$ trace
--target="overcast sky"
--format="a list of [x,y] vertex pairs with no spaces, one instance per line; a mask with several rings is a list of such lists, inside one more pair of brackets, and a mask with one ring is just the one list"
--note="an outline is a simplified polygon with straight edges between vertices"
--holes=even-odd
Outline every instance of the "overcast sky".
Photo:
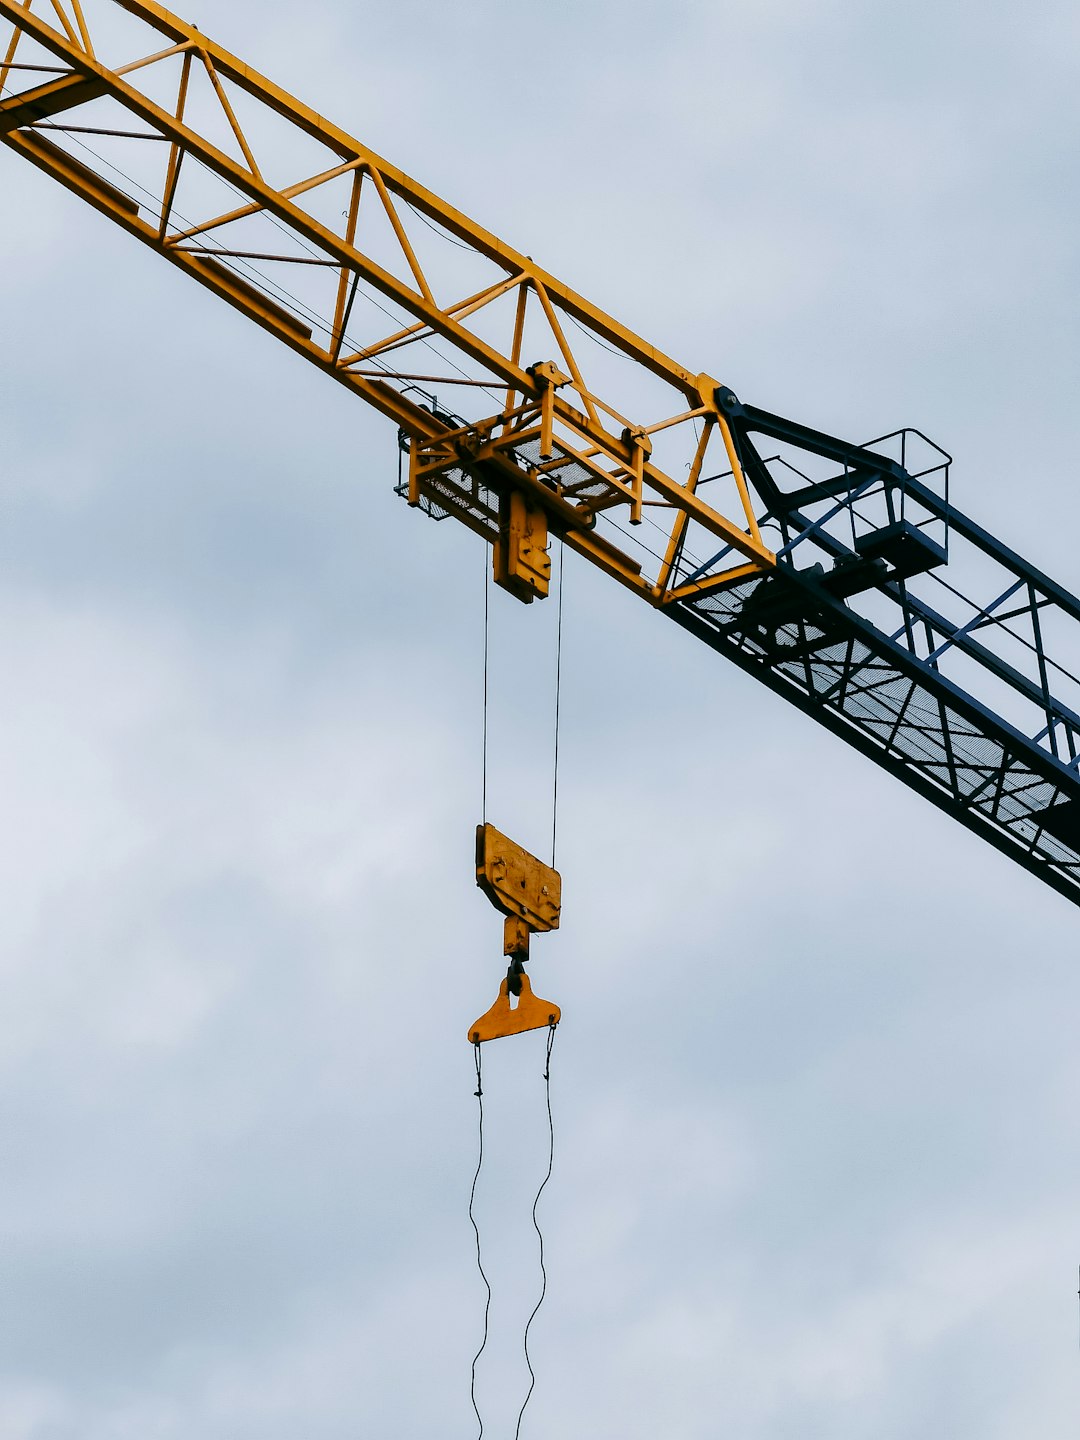
[[[394,428],[17,158],[0,149],[0,1217],[0,1435],[5,1440],[411,1440],[476,1434],[467,1388],[484,1308],[466,1212],[477,1137],[469,1022],[495,998],[502,925],[472,883],[472,830],[479,813],[483,547],[401,505]],[[1078,1415],[1080,972],[1075,908],[573,556],[566,564],[560,834],[564,930],[534,945],[533,985],[564,1008],[552,1063],[556,1171],[542,1203],[551,1283],[531,1343],[539,1382],[522,1434],[533,1440],[1017,1440],[1074,1440]],[[1075,591],[1080,378],[1079,11],[1049,0],[478,3],[218,0],[192,16],[198,25],[694,370],[708,370],[751,402],[857,441],[915,424],[953,453],[958,505]],[[508,1437],[527,1384],[520,1334],[540,1281],[529,1207],[546,1162],[542,1035],[487,1047],[488,1150],[477,1201],[496,1301],[478,1387],[490,1437]],[[554,610],[493,595],[490,815],[540,851],[548,829]]]

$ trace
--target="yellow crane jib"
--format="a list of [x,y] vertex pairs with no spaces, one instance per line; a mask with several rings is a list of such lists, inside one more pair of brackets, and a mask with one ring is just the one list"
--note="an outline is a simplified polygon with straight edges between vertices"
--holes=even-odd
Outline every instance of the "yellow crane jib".
[[[548,544],[555,538],[659,609],[773,572],[777,557],[765,546],[715,378],[685,367],[155,0],[0,0],[0,141],[397,424],[410,455],[408,500],[437,519],[450,515],[492,545],[497,583],[527,603],[548,593]],[[703,530],[728,562],[708,577],[686,580],[685,550]],[[621,518],[639,526],[646,508],[665,536],[651,546],[627,545]],[[447,255],[447,238],[470,254],[471,294]],[[283,121],[290,141],[281,152],[271,142]],[[281,169],[292,154],[308,156],[295,172]],[[455,396],[453,415],[432,391]],[[117,8],[129,19],[113,36]],[[626,363],[612,370],[610,350]]]
[[530,935],[559,928],[561,905],[561,875],[489,824],[481,824],[476,831],[476,883],[504,918],[504,952],[511,962],[494,1005],[469,1028],[469,1041],[474,1044],[560,1023],[561,1011],[557,1005],[534,995],[523,967],[529,957]]

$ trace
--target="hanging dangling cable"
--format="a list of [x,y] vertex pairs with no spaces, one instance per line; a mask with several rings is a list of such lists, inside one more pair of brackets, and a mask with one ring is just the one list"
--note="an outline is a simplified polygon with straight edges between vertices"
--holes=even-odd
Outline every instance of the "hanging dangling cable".
[[526,1324],[523,1344],[525,1360],[530,1376],[530,1385],[518,1416],[514,1440],[519,1440],[522,1420],[536,1384],[536,1377],[531,1362],[528,1345],[529,1335],[533,1323],[546,1295],[547,1277],[544,1256],[544,1238],[538,1222],[537,1210],[541,1196],[551,1178],[553,1168],[554,1138],[550,1088],[550,1061],[557,1026],[551,1024],[548,1031],[544,1072],[546,1103],[549,1128],[549,1162],[547,1170],[538,1190],[532,1206],[532,1222],[538,1236],[540,1265],[542,1280],[541,1294]]
[[565,547],[560,546],[559,557],[555,700],[552,812],[552,868],[556,868],[559,751],[561,686],[561,662],[564,588],[565,578]]
[[469,1205],[469,1219],[475,1232],[477,1266],[486,1291],[482,1342],[472,1361],[470,1395],[473,1408],[479,1424],[478,1440],[482,1440],[484,1425],[476,1400],[476,1373],[477,1365],[486,1347],[489,1331],[489,1321],[492,1292],[482,1261],[480,1232],[474,1214],[474,1202],[484,1156],[482,1066],[480,1044],[474,1044],[477,1089],[475,1093],[479,1110],[479,1140],[477,1165],[472,1184]]

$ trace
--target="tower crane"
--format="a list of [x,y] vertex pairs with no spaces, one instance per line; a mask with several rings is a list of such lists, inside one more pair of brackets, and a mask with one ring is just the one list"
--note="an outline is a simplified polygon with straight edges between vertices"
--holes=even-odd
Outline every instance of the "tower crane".
[[1080,601],[954,506],[949,489],[950,455],[912,428],[858,445],[756,407],[712,374],[683,366],[154,0],[0,0],[0,140],[391,420],[400,434],[399,494],[432,519],[455,518],[492,546],[494,581],[526,604],[547,596],[555,538],[1051,886],[1080,905],[1080,680],[1067,659],[1080,654]]

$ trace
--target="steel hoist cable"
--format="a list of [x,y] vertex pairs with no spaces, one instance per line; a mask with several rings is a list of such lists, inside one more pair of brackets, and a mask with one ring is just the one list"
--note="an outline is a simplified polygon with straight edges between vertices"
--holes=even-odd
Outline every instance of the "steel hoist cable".
[[[548,1278],[546,1269],[544,1236],[539,1221],[538,1208],[544,1191],[552,1177],[554,1154],[554,1131],[550,1084],[551,1058],[557,1025],[553,1022],[548,1026],[543,1077],[545,1084],[545,1101],[549,1134],[548,1161],[546,1172],[535,1195],[531,1209],[532,1224],[538,1238],[539,1259],[542,1281],[540,1294],[526,1322],[523,1337],[523,1353],[530,1380],[515,1426],[514,1440],[519,1440],[524,1416],[536,1387],[536,1376],[529,1350],[529,1338],[533,1324],[546,1298]],[[482,1339],[471,1365],[470,1399],[478,1424],[477,1440],[483,1440],[484,1423],[476,1398],[477,1366],[486,1348],[490,1334],[491,1284],[483,1265],[481,1237],[475,1214],[475,1198],[484,1158],[483,1101],[481,1043],[473,1045],[476,1076],[476,1089],[474,1093],[478,1101],[478,1158],[471,1188],[468,1213],[475,1237],[477,1265],[485,1290]]]
[[[563,610],[565,579],[565,550],[560,545],[557,587],[557,620],[556,625],[553,742],[551,844],[553,868],[556,864],[559,785],[563,629]],[[483,650],[482,691],[482,821],[487,822],[491,648],[490,624],[491,566],[485,551],[484,561]]]
[[546,1297],[547,1283],[544,1248],[544,1238],[538,1220],[537,1210],[543,1192],[551,1178],[553,1168],[554,1146],[554,1135],[550,1088],[550,1062],[557,1026],[550,1025],[547,1038],[544,1076],[546,1105],[549,1130],[549,1157],[547,1170],[534,1199],[532,1210],[532,1222],[538,1238],[539,1248],[539,1260],[542,1277],[541,1293],[526,1323],[523,1340],[524,1357],[530,1376],[530,1385],[518,1416],[515,1432],[515,1440],[519,1440],[523,1417],[535,1388],[536,1378],[531,1361],[528,1344],[531,1327]]
[[469,1219],[475,1234],[477,1266],[486,1291],[483,1325],[483,1334],[481,1344],[472,1361],[470,1395],[473,1408],[479,1425],[478,1440],[483,1436],[484,1425],[476,1400],[476,1373],[477,1365],[486,1347],[489,1334],[489,1322],[492,1290],[483,1265],[480,1231],[475,1218],[474,1207],[477,1186],[483,1164],[484,1152],[482,1070],[481,1046],[476,1044],[474,1050],[477,1089],[474,1093],[478,1101],[479,1122],[478,1127],[478,1154],[477,1165],[472,1184],[469,1203]]
[[490,650],[490,569],[486,550],[483,557],[484,569],[483,655],[483,706],[482,729],[482,820],[486,825],[487,817],[487,789],[489,722],[489,672]]
[[558,597],[556,651],[555,705],[554,716],[553,775],[552,798],[552,867],[556,867],[558,803],[559,753],[562,663],[563,605],[565,578],[565,549],[560,546],[559,555]]

